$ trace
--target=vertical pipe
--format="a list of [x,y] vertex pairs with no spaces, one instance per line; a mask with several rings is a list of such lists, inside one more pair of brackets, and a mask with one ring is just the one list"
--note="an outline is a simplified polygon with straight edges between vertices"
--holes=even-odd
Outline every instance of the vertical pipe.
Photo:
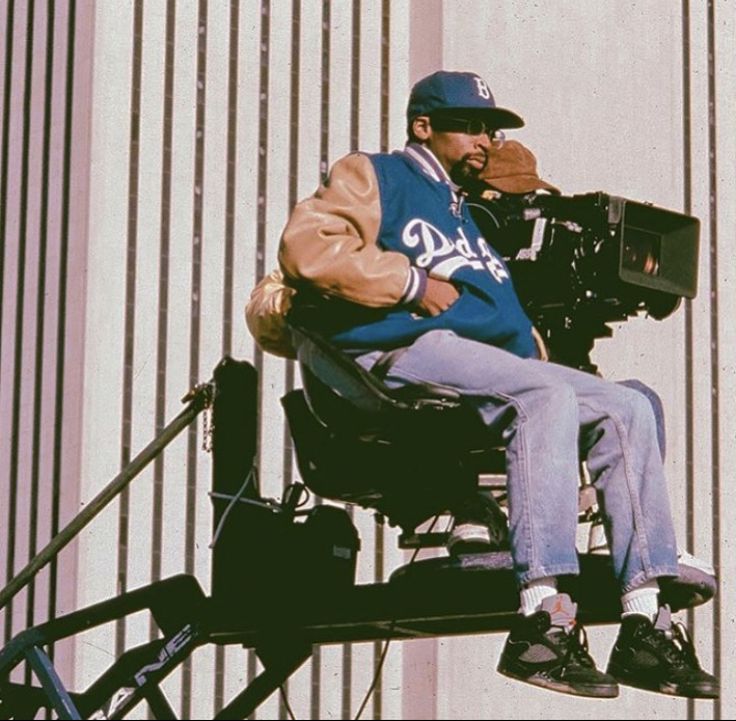
[[[292,0],[291,44],[290,98],[289,119],[289,180],[288,199],[289,213],[298,200],[299,146],[299,122],[301,54],[301,0]],[[286,489],[293,481],[293,448],[287,420],[284,420],[284,444],[282,461],[283,475],[282,489]],[[295,379],[295,361],[287,360],[285,364],[285,394],[294,389]],[[288,679],[282,686],[283,693],[279,695],[279,719],[287,719],[288,709],[285,701],[288,693]]]
[[[0,143],[0,238],[3,242],[0,247],[0,323],[2,318],[5,256],[6,240],[5,236],[6,230],[8,189],[9,143],[10,120],[11,116],[10,109],[12,85],[14,24],[15,12],[15,0],[8,0],[6,12],[6,42],[4,62],[2,136]],[[2,333],[0,333],[0,358],[2,349]]]
[[[352,153],[359,149],[360,117],[360,88],[361,70],[360,66],[361,58],[360,54],[361,44],[361,0],[353,0],[352,13],[351,66],[350,121],[350,133],[349,146]],[[353,649],[351,643],[344,643],[343,648],[342,671],[342,718],[350,718],[352,703],[352,675]],[[353,508],[348,506],[348,513],[353,517]]]
[[[192,243],[189,362],[189,384],[192,389],[199,381],[199,365],[201,322],[202,271],[203,245],[204,168],[206,128],[206,64],[207,42],[207,0],[199,0],[197,26],[194,161]],[[197,463],[197,447],[198,433],[196,424],[191,425],[187,437],[187,463],[185,530],[185,573],[194,574],[196,547]],[[182,717],[191,718],[192,690],[192,663],[190,658],[184,662],[182,674]]]
[[[230,0],[228,59],[228,119],[227,126],[225,246],[223,276],[223,313],[222,352],[223,356],[232,354],[233,304],[235,225],[235,202],[237,159],[237,111],[238,89],[239,27],[239,0]],[[220,712],[224,704],[225,663],[225,648],[218,645],[215,651],[214,708],[215,715]]]
[[[129,148],[126,269],[124,338],[123,389],[122,406],[120,468],[125,468],[130,461],[131,452],[133,389],[133,372],[135,341],[136,267],[137,256],[140,131],[140,108],[143,34],[143,12],[144,0],[136,0],[134,9]],[[118,539],[118,558],[116,591],[119,595],[127,590],[127,577],[129,530],[129,493],[127,489],[120,495]],[[115,642],[116,656],[121,655],[125,647],[126,627],[124,618],[115,623]]]
[[[157,322],[155,429],[156,434],[160,433],[165,423],[166,397],[166,377],[168,341],[170,245],[172,178],[172,149],[176,6],[175,0],[167,0],[165,35],[164,82],[160,219],[159,230],[159,276]],[[160,581],[162,566],[163,502],[164,467],[164,453],[155,458],[154,467],[152,521],[152,538],[151,581]],[[152,622],[151,635],[156,633],[155,626]]]
[[[389,123],[390,71],[390,34],[391,0],[382,0],[381,33],[381,57],[380,144],[381,152],[388,152]],[[374,667],[379,675],[376,681],[373,699],[373,719],[382,719],[382,671],[379,667],[383,649],[381,642],[374,642]],[[378,524],[376,528],[374,564],[375,568],[375,582],[383,582],[384,572],[384,554],[385,532],[383,524]]]
[[[22,382],[21,382],[24,315],[26,256],[29,156],[33,54],[34,2],[29,2],[27,8],[23,103],[23,119],[19,205],[18,255],[15,318],[13,393],[11,428],[10,472],[10,489],[8,507],[8,550],[6,562],[6,571],[8,580],[14,576],[15,554],[15,541],[17,518],[19,443]],[[9,641],[12,635],[13,608],[11,603],[6,610],[5,627],[5,642]]]
[[[323,0],[322,7],[321,52],[321,83],[320,106],[320,153],[319,168],[320,182],[326,178],[329,170],[329,114],[330,92],[330,50],[331,34],[330,30],[331,16],[330,0]],[[313,650],[310,666],[311,678],[311,700],[310,709],[312,720],[321,718],[320,704],[321,688],[321,650],[317,645]],[[319,503],[321,499],[316,499],[314,503]]]
[[[268,111],[269,89],[270,35],[270,0],[261,0],[261,15],[259,73],[258,163],[257,178],[257,215],[255,281],[259,281],[265,276],[265,263],[267,236],[267,196],[268,174],[268,139],[269,117]],[[254,364],[258,373],[258,404],[257,415],[259,422],[257,437],[257,467],[261,466],[261,436],[260,419],[262,419],[263,355],[262,351],[256,345],[254,353]],[[247,678],[249,683],[255,679],[257,671],[257,659],[255,653],[250,649],[247,661]],[[255,718],[254,712],[249,718]]]
[[[719,376],[720,372],[719,351],[719,312],[718,283],[719,277],[718,254],[718,181],[717,164],[716,89],[715,0],[708,0],[707,20],[708,78],[708,127],[710,246],[710,277],[711,299],[710,313],[712,405],[711,410],[711,446],[713,464],[712,487],[713,566],[719,578],[721,571],[721,495],[720,440],[720,389]],[[721,677],[722,664],[721,653],[721,599],[717,594],[713,603],[713,643],[714,673],[717,678]],[[713,719],[721,719],[722,705],[719,699],[714,702]]]
[[237,158],[237,121],[239,33],[239,3],[235,0],[230,1],[228,60],[228,77],[226,175],[225,244],[223,276],[223,326],[222,355],[231,354],[232,348],[234,254],[235,202]]
[[[165,425],[169,310],[170,233],[171,225],[173,104],[175,61],[176,0],[167,0],[165,34],[161,186],[161,200],[159,230],[159,268],[157,326],[154,428],[156,436],[160,434]],[[163,555],[163,526],[165,450],[154,459],[153,482],[151,544],[151,582],[161,581]],[[158,636],[158,627],[152,617],[149,622],[149,638],[152,642]],[[148,708],[148,719],[153,718],[153,710]]]
[[[29,531],[29,559],[34,557],[37,551],[39,487],[40,483],[41,434],[44,423],[42,412],[42,401],[44,358],[46,349],[44,345],[46,277],[47,270],[48,240],[49,169],[50,159],[51,113],[53,78],[55,3],[51,2],[47,4],[46,27],[46,46],[44,80],[43,119],[43,130],[41,156],[41,171],[39,221],[39,256],[37,276],[36,345],[34,377],[33,428],[31,464],[31,519]],[[35,584],[29,585],[29,599],[27,608],[26,627],[34,626],[34,610]]]
[[[694,439],[695,429],[694,406],[694,363],[693,350],[694,336],[692,300],[685,299],[685,399],[686,429],[685,435],[686,447],[685,469],[686,473],[686,548],[689,553],[694,553],[695,541],[695,524],[694,517],[695,495],[694,462]],[[690,66],[690,13],[689,0],[682,0],[682,86],[683,108],[683,209],[685,214],[692,214],[692,143]],[[694,634],[695,626],[695,612],[689,608],[687,615],[689,631]],[[695,719],[695,704],[693,699],[687,699],[687,719]]]
[[[54,439],[52,469],[52,512],[50,536],[54,538],[60,531],[61,499],[61,481],[63,442],[66,357],[68,260],[69,256],[72,152],[74,95],[74,68],[77,10],[76,0],[70,0],[68,7],[67,26],[67,44],[63,141],[63,163],[61,197],[59,281],[56,305],[58,309],[56,336],[54,419]],[[56,617],[58,581],[58,563],[55,557],[50,564],[49,601],[49,618]]]

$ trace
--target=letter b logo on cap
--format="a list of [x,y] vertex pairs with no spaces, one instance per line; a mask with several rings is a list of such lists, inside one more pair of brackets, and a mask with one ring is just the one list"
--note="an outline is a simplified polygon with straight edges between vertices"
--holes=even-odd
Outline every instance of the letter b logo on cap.
[[476,77],[475,80],[479,96],[485,99],[491,99],[490,91],[485,81],[481,77]]

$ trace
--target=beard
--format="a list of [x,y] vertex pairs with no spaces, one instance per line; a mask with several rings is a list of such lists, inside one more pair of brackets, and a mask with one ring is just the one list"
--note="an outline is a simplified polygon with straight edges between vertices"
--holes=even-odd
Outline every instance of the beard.
[[485,168],[487,163],[487,156],[484,155],[483,167],[476,167],[469,162],[471,158],[479,159],[481,155],[468,153],[455,163],[450,170],[449,175],[453,182],[464,188],[476,185],[480,182],[479,177],[481,173]]

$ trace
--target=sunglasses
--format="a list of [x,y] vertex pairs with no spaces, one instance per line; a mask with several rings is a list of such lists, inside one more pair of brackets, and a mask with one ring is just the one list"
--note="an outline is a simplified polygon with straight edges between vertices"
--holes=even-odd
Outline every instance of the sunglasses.
[[505,134],[502,130],[495,128],[479,118],[463,118],[444,116],[430,117],[432,127],[441,132],[456,132],[471,135],[479,135],[484,134],[488,136],[493,146],[500,149],[505,140]]

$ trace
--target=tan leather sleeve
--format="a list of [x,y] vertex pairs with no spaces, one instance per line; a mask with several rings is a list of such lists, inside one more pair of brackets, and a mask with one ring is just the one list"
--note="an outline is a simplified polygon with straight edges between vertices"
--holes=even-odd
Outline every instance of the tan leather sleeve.
[[275,270],[261,280],[253,290],[245,309],[246,324],[257,343],[262,350],[281,357],[296,359],[296,353],[293,347],[285,318],[291,306],[292,297],[295,291],[284,284],[281,270]]
[[328,180],[320,186],[316,193],[296,206],[282,236],[279,254],[279,262],[289,285],[306,282],[323,293],[370,307],[388,307],[401,301],[409,279],[409,259],[400,253],[382,250],[376,245],[381,219],[381,207],[378,183],[372,164],[366,155],[354,153],[339,160],[332,168]]

